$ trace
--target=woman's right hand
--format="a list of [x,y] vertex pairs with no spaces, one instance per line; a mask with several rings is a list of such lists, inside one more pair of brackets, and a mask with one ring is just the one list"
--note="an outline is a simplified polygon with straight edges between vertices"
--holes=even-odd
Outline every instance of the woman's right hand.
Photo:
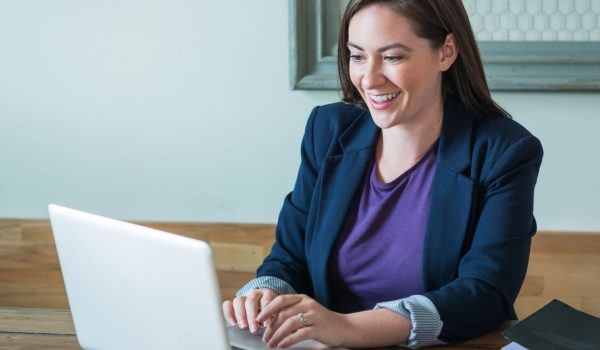
[[[245,329],[249,328],[252,333],[256,333],[259,329],[259,326],[256,317],[260,311],[278,295],[273,289],[267,288],[262,288],[260,289],[255,289],[243,296],[236,297],[233,301],[229,300],[224,301],[222,305],[224,314],[231,325],[238,325],[241,329]],[[264,327],[268,325],[268,321],[265,321]]]

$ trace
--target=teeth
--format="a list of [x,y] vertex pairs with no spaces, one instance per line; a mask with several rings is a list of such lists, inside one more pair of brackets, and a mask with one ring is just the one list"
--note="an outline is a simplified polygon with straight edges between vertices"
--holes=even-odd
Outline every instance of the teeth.
[[393,99],[399,95],[399,92],[395,92],[397,93],[393,93],[384,95],[369,95],[373,100],[377,102],[381,102]]

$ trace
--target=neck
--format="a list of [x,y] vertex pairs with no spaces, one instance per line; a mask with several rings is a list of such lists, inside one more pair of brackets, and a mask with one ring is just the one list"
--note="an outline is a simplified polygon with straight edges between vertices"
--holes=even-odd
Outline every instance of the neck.
[[439,103],[418,118],[410,122],[394,126],[394,127],[382,130],[377,149],[377,156],[378,162],[383,161],[389,164],[405,163],[413,163],[419,160],[439,137],[441,132],[443,117],[443,104]]

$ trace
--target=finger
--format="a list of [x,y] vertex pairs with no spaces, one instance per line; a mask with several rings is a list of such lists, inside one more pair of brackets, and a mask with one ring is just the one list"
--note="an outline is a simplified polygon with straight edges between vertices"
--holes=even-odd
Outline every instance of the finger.
[[299,322],[298,327],[304,326],[300,321],[298,314],[299,314],[299,310],[295,307],[291,307],[282,311],[275,316],[271,321],[269,325],[265,330],[264,335],[263,333],[263,338],[265,342],[269,341],[272,336],[280,329],[287,320],[294,320]]
[[272,332],[273,331],[277,330],[286,320],[290,318],[297,317],[298,313],[300,312],[298,308],[294,306],[291,307],[283,310],[276,314],[271,320],[269,326]]
[[262,322],[271,316],[278,313],[282,310],[298,303],[302,300],[303,297],[298,295],[282,295],[276,297],[267,305],[261,311],[257,317],[257,322]]
[[281,341],[292,333],[295,332],[304,327],[300,321],[297,317],[289,317],[282,322],[280,326],[275,330],[269,339],[264,339],[271,348],[277,347],[280,341]]
[[259,304],[259,299],[263,295],[259,292],[248,293],[245,303],[246,316],[251,333],[255,333],[258,329],[258,324],[256,320],[256,316],[258,312]]
[[269,341],[272,335],[277,329],[280,326],[277,324],[278,314],[270,319],[269,324],[265,329],[262,338],[265,343]]
[[260,299],[260,308],[261,310],[265,308],[277,295],[275,292],[269,289],[267,289],[262,293],[262,297]]
[[[269,289],[268,289],[263,295],[261,299],[260,300],[260,310],[262,310],[278,295],[273,291]],[[270,323],[271,317],[262,322],[263,327],[267,327]]]
[[279,348],[285,348],[293,345],[301,341],[313,338],[312,333],[312,329],[309,327],[305,327],[298,330],[290,334],[282,339],[276,346]]
[[236,325],[237,323],[233,307],[233,302],[229,300],[227,300],[222,303],[223,313],[225,317],[232,326]]
[[271,323],[272,318],[268,319],[262,322],[262,326],[265,328],[269,326]]
[[248,325],[246,316],[245,305],[244,306],[246,297],[242,296],[243,297],[236,297],[233,301],[234,310],[237,321],[238,326],[242,329],[246,329]]

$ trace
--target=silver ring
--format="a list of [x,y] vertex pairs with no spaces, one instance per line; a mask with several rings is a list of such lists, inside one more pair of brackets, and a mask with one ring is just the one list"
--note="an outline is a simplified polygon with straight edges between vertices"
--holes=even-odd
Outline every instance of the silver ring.
[[303,326],[304,327],[308,327],[309,325],[308,321],[305,314],[302,312],[298,314],[299,319]]

